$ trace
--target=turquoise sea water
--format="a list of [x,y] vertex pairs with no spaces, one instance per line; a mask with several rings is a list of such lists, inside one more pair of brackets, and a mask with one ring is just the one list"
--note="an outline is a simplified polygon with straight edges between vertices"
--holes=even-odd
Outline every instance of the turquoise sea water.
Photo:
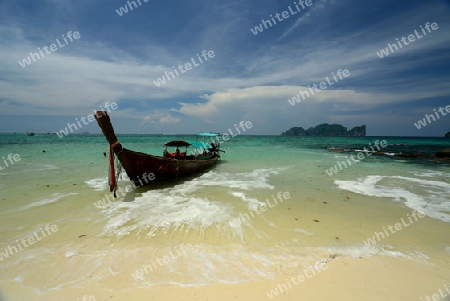
[[[13,279],[25,287],[31,287],[42,293],[55,289],[78,287],[110,277],[117,279],[116,289],[128,289],[163,284],[190,286],[272,279],[281,273],[291,274],[319,260],[326,261],[336,257],[401,256],[416,260],[447,262],[450,248],[450,162],[428,157],[436,152],[450,146],[450,140],[441,138],[402,138],[394,137],[326,138],[268,136],[237,136],[221,145],[226,151],[221,162],[211,171],[192,179],[134,190],[99,208],[94,204],[110,195],[107,185],[108,160],[103,155],[108,146],[104,137],[99,135],[70,135],[61,139],[54,135],[39,134],[35,136],[1,134],[0,140],[0,202],[0,282]],[[170,140],[181,139],[192,140],[189,136],[118,135],[123,147],[152,154],[162,154],[163,144]],[[325,171],[340,162],[348,162],[357,152],[331,153],[327,148],[361,150],[377,140],[387,140],[386,156],[369,155],[331,176]],[[410,215],[415,210],[422,212],[426,217],[371,246],[363,243],[367,238]],[[48,225],[56,225],[58,230],[28,246],[20,245],[20,241],[41,232]],[[392,153],[421,153],[427,157],[412,159],[394,158]],[[3,160],[10,154],[20,154],[20,160],[6,166]],[[153,270],[137,277],[136,270],[153,263]],[[39,273],[48,275],[45,285],[36,280]],[[129,184],[124,173],[118,186],[123,187]],[[161,259],[170,254],[180,254],[165,262]],[[179,251],[182,245],[193,246],[187,251]],[[271,207],[261,213],[261,206],[269,203]],[[289,198],[279,198],[280,193],[288,193]]]

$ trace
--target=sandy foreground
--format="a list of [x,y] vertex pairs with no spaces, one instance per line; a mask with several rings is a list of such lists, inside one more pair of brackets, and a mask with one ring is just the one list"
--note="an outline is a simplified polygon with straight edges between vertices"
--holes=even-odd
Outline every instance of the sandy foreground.
[[296,275],[281,275],[272,281],[262,282],[251,282],[231,285],[223,284],[217,284],[208,286],[183,288],[163,285],[142,289],[131,289],[127,291],[116,291],[107,288],[114,288],[114,281],[105,282],[100,285],[87,286],[82,288],[64,289],[47,293],[43,295],[37,295],[32,289],[20,287],[13,281],[1,283],[1,289],[4,295],[2,301],[17,301],[44,300],[48,301],[83,300],[89,301],[118,300],[225,300],[335,300],[385,300],[450,301],[450,263],[433,264],[400,258],[378,257],[363,259],[338,258],[328,263],[327,268],[301,283],[294,284],[291,280],[291,287],[276,297],[270,298],[266,293],[275,288],[280,284],[287,284],[289,279]]

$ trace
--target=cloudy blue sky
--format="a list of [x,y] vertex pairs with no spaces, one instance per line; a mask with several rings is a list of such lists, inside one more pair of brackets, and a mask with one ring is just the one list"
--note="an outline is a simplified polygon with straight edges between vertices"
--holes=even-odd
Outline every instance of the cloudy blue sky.
[[[116,10],[128,4],[125,0],[71,0],[1,0],[0,8],[0,132],[55,132],[107,102],[116,102],[120,108],[110,113],[117,133],[192,133],[198,131],[225,131],[241,120],[253,122],[253,128],[247,133],[276,135],[293,126],[311,127],[321,123],[340,123],[349,128],[366,123],[368,135],[443,136],[450,128],[450,113],[418,130],[413,124],[436,109],[450,104],[450,2],[442,0],[419,1],[411,0],[312,0],[312,5],[281,21],[256,35],[250,30],[272,15],[295,8],[294,1],[284,0],[174,1],[140,0],[141,5],[119,16]],[[348,69],[351,75],[293,106],[287,101],[309,85],[318,84],[340,69]],[[204,50],[214,50],[214,57],[158,87],[153,82],[175,66],[188,63]],[[437,22],[439,28],[381,59],[375,52],[411,34],[427,23]],[[48,47],[70,31],[78,31],[81,37],[33,62],[24,68],[18,63],[40,48]],[[99,132],[97,125],[92,123],[84,127],[82,131]]]

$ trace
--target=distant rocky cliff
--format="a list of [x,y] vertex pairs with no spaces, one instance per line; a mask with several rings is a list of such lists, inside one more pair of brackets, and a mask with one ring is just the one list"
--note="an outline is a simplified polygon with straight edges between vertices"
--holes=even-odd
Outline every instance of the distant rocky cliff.
[[450,131],[446,133],[445,136],[446,138],[450,138]]
[[311,127],[305,131],[302,127],[293,127],[280,135],[285,136],[312,136],[335,137],[366,137],[366,126],[364,125],[355,127],[350,130],[343,126],[338,124],[331,124],[326,123],[315,126],[317,127]]

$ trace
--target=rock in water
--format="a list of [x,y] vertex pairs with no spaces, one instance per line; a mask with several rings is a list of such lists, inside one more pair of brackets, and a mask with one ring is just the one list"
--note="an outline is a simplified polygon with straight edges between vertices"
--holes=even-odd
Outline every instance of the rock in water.
[[436,157],[441,158],[450,158],[450,148],[447,148],[441,151],[436,153]]

